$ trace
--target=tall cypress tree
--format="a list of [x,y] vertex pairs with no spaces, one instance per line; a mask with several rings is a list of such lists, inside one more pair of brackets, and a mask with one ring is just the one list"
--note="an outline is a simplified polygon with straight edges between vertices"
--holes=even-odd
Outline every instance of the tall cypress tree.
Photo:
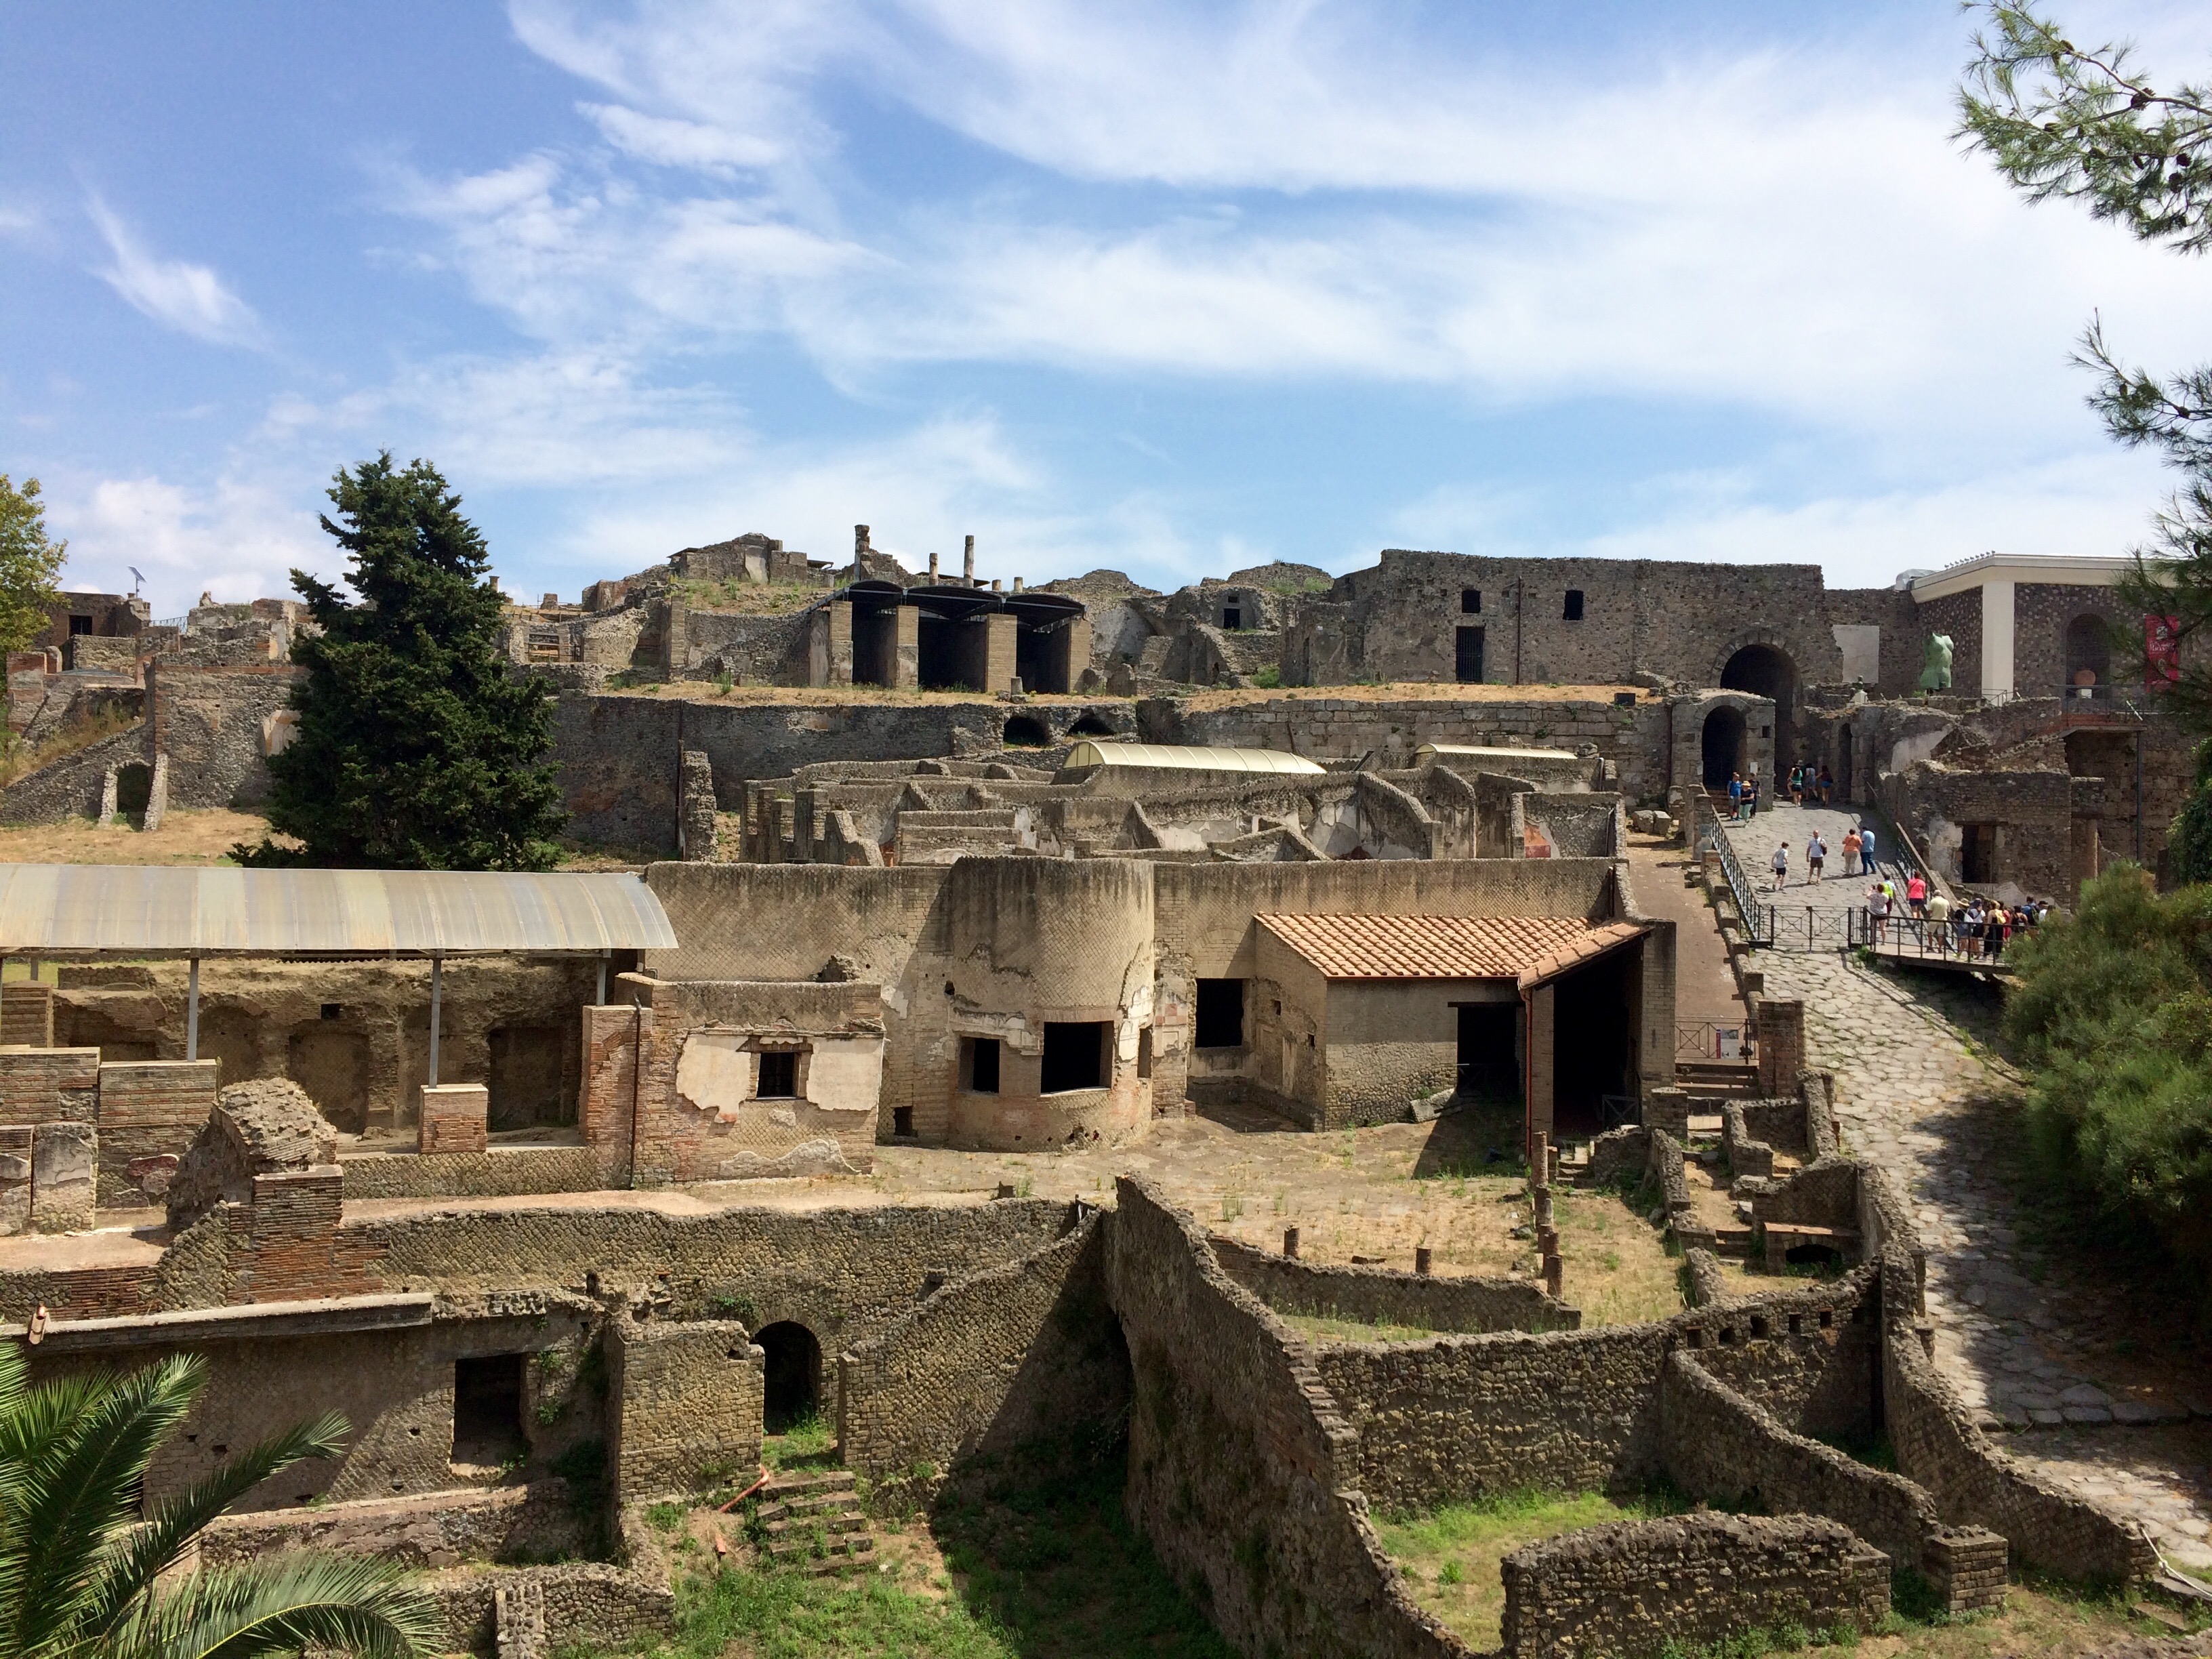
[[301,719],[295,740],[271,760],[270,827],[305,844],[295,850],[268,841],[238,852],[248,864],[535,871],[551,866],[565,814],[548,754],[554,709],[546,687],[511,673],[497,647],[503,600],[489,578],[486,544],[435,468],[421,459],[398,470],[388,451],[350,472],[341,468],[329,493],[338,517],[320,520],[354,566],[344,580],[358,600],[296,569],[291,578],[321,631],[295,642],[293,658],[308,671],[291,701]]

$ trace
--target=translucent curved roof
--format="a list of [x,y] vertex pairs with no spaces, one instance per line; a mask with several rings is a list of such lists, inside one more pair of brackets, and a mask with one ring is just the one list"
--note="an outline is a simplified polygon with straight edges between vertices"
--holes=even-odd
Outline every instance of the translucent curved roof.
[[1069,770],[1094,766],[1303,775],[1319,775],[1326,769],[1311,760],[1296,755],[1267,750],[1085,740],[1074,744],[1065,764]]
[[676,939],[656,895],[635,874],[463,872],[380,870],[263,870],[217,867],[0,865],[0,951],[32,954],[110,951],[177,955],[337,953],[414,956],[495,952],[546,954],[676,946]]
[[1432,759],[1438,757],[1549,760],[1571,762],[1580,758],[1574,751],[1563,750],[1425,743],[1415,750],[1415,759]]

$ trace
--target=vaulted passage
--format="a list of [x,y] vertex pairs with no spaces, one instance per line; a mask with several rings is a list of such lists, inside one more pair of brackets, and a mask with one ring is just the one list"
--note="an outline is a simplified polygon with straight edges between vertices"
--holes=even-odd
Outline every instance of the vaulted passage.
[[1701,734],[1701,779],[1706,788],[1726,789],[1731,773],[1741,769],[1746,749],[1746,724],[1741,710],[1726,705],[1713,708],[1705,718]]
[[[1778,779],[1785,778],[1798,759],[1794,726],[1797,672],[1790,657],[1774,647],[1761,644],[1744,647],[1730,657],[1721,675],[1721,688],[1749,692],[1771,700],[1775,705],[1774,755]],[[1766,780],[1765,784],[1770,788],[1777,780]]]
[[786,1320],[769,1324],[755,1334],[754,1340],[765,1352],[763,1412],[765,1430],[770,1433],[785,1433],[794,1425],[818,1414],[820,1400],[821,1349],[817,1337],[805,1325]]

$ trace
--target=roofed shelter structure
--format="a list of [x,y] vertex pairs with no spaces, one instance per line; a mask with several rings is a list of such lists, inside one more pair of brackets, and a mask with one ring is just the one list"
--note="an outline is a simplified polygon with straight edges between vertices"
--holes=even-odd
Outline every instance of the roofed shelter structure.
[[112,956],[185,958],[191,962],[186,1058],[198,1059],[198,963],[209,957],[428,958],[433,967],[429,1082],[436,1085],[441,965],[447,956],[497,954],[599,958],[599,1001],[605,1001],[605,963],[616,951],[672,948],[677,939],[658,898],[641,878],[628,873],[532,873],[0,864],[0,954],[39,959]]
[[[1526,1136],[1589,1132],[1629,1114],[1638,1094],[1637,1034],[1642,1024],[1644,942],[1652,929],[1644,921],[1569,917],[1260,914],[1256,963],[1267,1000],[1261,1024],[1276,1023],[1292,1106],[1321,1127],[1376,1119],[1382,1107],[1445,1087],[1472,1101],[1520,1100]],[[1564,1048],[1555,1038],[1563,1025],[1572,1036]]]

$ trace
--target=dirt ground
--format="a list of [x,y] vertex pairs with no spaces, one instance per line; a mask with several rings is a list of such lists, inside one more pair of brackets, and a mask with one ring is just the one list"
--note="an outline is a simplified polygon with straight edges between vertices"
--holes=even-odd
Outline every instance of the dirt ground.
[[227,861],[231,847],[240,842],[258,842],[268,831],[267,821],[256,814],[220,810],[168,811],[160,826],[149,834],[125,823],[96,823],[88,817],[74,817],[58,823],[0,828],[0,862],[131,865],[210,865]]

